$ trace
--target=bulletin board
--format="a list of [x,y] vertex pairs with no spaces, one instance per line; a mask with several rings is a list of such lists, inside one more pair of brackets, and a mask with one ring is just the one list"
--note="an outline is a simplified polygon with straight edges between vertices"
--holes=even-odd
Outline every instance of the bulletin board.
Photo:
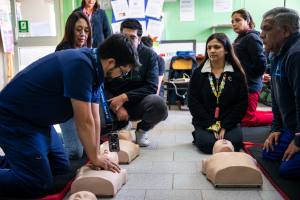
[[[145,15],[145,17],[143,18],[133,18],[140,22],[143,28],[143,36],[148,36],[149,33],[153,39],[154,38],[158,36],[157,41],[160,41],[162,33],[163,26],[162,21],[160,24],[160,16],[159,18],[151,17]],[[113,9],[112,16],[112,28],[114,33],[115,31],[119,29],[120,23],[126,19],[131,18],[130,16],[127,18],[120,20],[116,20],[115,13],[114,13],[115,11]],[[146,13],[146,8],[147,10],[148,2],[151,0],[139,0],[140,2],[144,2],[144,13]],[[149,21],[150,19],[153,20],[151,24],[152,24],[150,29],[149,31],[148,28]],[[129,8],[129,4],[130,6],[129,0],[126,0]],[[113,0],[112,2],[116,1],[117,0]],[[156,29],[157,25],[158,27],[158,29]],[[156,22],[158,23],[154,23],[154,21]],[[153,29],[154,27],[156,28],[154,29]],[[163,6],[163,1],[162,4]],[[148,32],[150,31],[150,33]],[[113,8],[113,5],[112,6]]]
[[[136,20],[141,21],[146,21],[146,25],[148,24],[148,20],[150,19],[158,21],[159,21],[161,20],[156,18],[145,16],[145,18],[135,18]],[[112,12],[112,23],[124,21],[126,19],[122,20],[116,21],[114,14],[114,12]],[[148,1],[149,0],[144,0],[145,2],[145,11],[147,6]],[[129,0],[127,0],[128,5],[129,4]],[[113,0],[111,1],[115,1],[117,0]]]

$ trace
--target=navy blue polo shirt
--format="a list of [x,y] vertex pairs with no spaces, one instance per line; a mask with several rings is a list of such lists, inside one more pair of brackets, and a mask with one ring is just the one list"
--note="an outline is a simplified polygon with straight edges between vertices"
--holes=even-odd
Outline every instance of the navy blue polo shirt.
[[[66,121],[74,115],[70,98],[86,102],[99,103],[100,97],[100,88],[98,84],[95,85],[97,79],[101,85],[105,80],[103,70],[97,54],[93,56],[92,49],[84,48],[80,49],[73,49],[52,53],[36,61],[17,74],[14,78],[0,93],[0,124],[16,125],[29,124],[42,127],[62,123]],[[99,68],[99,78],[96,77],[96,68]]]

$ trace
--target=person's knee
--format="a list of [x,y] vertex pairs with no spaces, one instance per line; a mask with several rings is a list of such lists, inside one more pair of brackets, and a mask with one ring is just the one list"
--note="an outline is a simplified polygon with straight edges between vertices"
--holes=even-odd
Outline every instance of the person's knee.
[[145,100],[148,102],[147,105],[146,112],[149,111],[157,118],[159,119],[159,121],[163,120],[165,118],[167,111],[167,107],[166,103],[164,99],[157,95],[148,95]]
[[231,141],[231,142],[234,147],[234,149],[236,152],[239,151],[242,147],[242,140],[235,140]]
[[206,154],[212,154],[212,150],[213,148],[214,142],[210,141],[203,141],[200,139],[196,139],[196,143],[195,144],[198,149],[202,152]]
[[81,158],[83,154],[83,149],[80,147],[73,147],[71,148],[66,148],[67,153],[70,160],[77,160]]
[[284,165],[284,162],[279,169],[279,173],[282,178],[287,179],[291,179],[296,175],[294,174],[293,174],[287,165]]

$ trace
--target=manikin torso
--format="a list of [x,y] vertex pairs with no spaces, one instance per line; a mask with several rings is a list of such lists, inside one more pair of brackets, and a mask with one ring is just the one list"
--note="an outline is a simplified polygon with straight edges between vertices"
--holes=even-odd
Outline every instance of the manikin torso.
[[234,148],[230,141],[224,140],[218,140],[215,144],[213,150],[213,155],[206,159],[202,160],[202,171],[211,182],[217,187],[260,187],[263,183],[261,173],[258,168],[254,159],[249,155],[245,153],[239,152],[234,152]]

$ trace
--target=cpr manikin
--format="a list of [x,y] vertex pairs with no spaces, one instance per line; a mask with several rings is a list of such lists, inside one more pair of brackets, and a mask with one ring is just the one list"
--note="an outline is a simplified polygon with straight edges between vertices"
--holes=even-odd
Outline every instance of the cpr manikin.
[[73,194],[69,197],[69,200],[97,200],[96,196],[92,193],[87,191],[79,191],[81,192],[77,192]]
[[254,159],[249,155],[245,153],[239,152],[234,152],[234,148],[230,141],[224,140],[218,140],[215,144],[213,150],[213,155],[206,159],[202,160],[202,170],[203,174],[206,174],[206,178],[210,180],[216,187],[261,187],[263,184],[261,172],[259,170]]
[[119,139],[122,140],[126,140],[132,142],[132,136],[130,131],[126,130],[121,130],[117,133],[119,134]]
[[[82,191],[88,191],[98,196],[115,196],[117,192],[127,180],[128,176],[126,169],[121,169],[120,173],[114,173],[110,171],[104,170],[97,171],[90,168],[91,165],[87,165],[80,168],[77,172],[76,178],[75,179],[71,186],[71,194],[73,194]],[[100,154],[108,156],[113,162],[118,163],[119,159],[118,158],[118,154],[115,152],[111,152],[107,149],[103,148],[100,150]]]
[[[132,160],[138,156],[140,152],[139,145],[133,143],[133,142],[121,139],[119,141],[120,149],[120,150],[121,151],[117,152],[119,160],[119,164],[129,164]],[[109,149],[109,147],[108,140],[101,145],[101,149]]]

